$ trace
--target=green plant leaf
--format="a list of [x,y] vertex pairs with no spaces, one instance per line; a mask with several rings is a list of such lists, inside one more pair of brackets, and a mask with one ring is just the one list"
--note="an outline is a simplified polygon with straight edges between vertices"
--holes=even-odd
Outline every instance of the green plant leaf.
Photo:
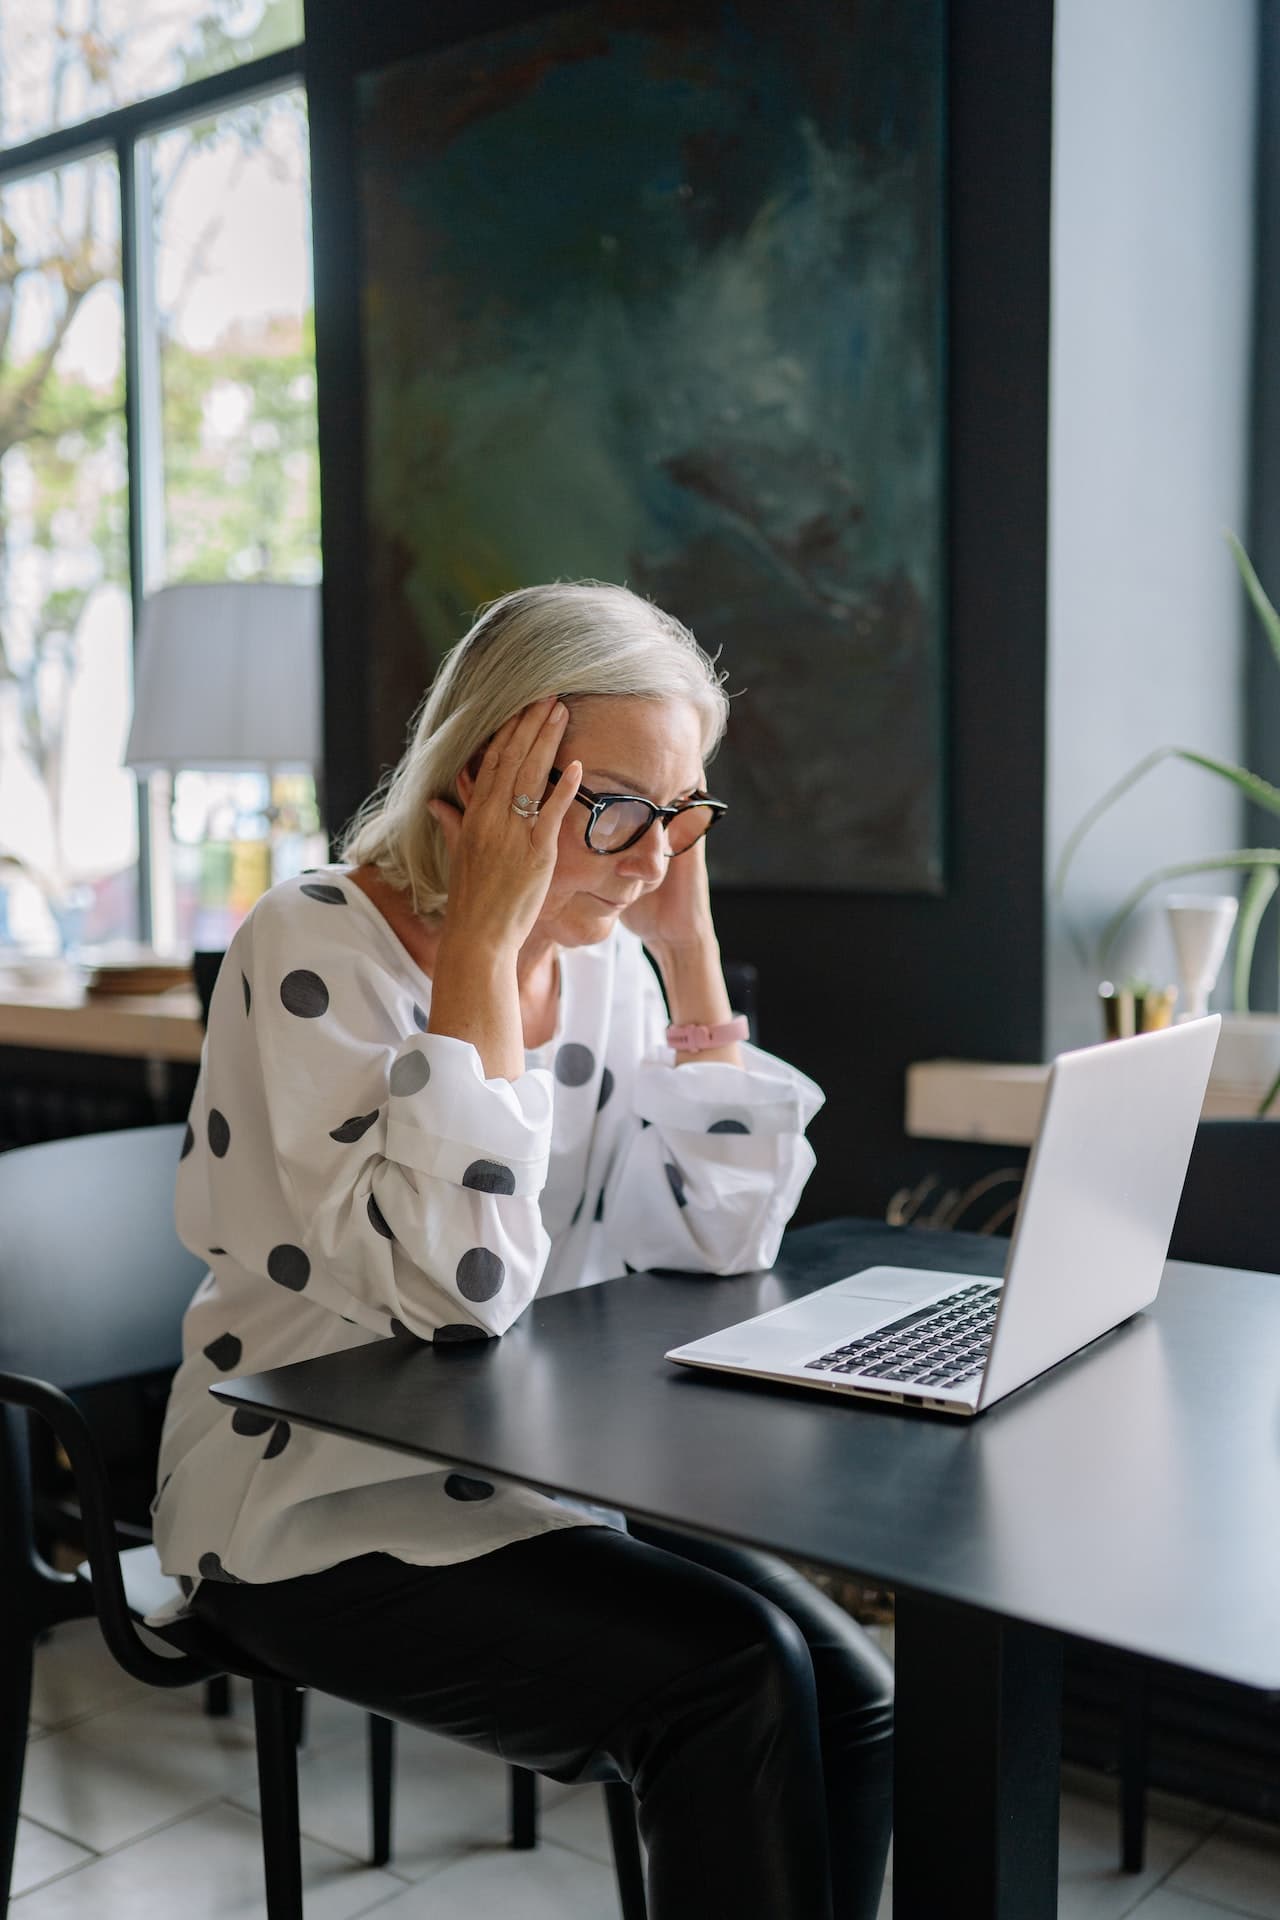
[[1163,882],[1206,872],[1280,866],[1280,847],[1244,850],[1203,857],[1193,862],[1179,863],[1159,869],[1149,875],[1130,893],[1104,929],[1098,947],[1098,962],[1100,969],[1104,968],[1112,945],[1128,918],[1149,892]]
[[1066,841],[1055,870],[1052,890],[1054,898],[1061,899],[1068,869],[1080,844],[1100,817],[1148,772],[1165,760],[1175,757],[1233,782],[1258,808],[1280,815],[1280,789],[1244,768],[1180,746],[1169,745],[1157,749],[1145,756],[1106,792],[1086,813]]
[[1249,991],[1255,943],[1259,924],[1266,907],[1280,882],[1280,868],[1259,866],[1252,872],[1242,897],[1237,923],[1233,986],[1234,1009],[1238,1013],[1247,1013],[1249,1009]]
[[1266,1118],[1270,1107],[1280,1093],[1280,1073],[1278,1073],[1270,1088],[1260,1104],[1255,1117],[1260,1119]]
[[1261,584],[1245,549],[1235,534],[1228,528],[1224,532],[1248,594],[1266,634],[1276,660],[1280,665],[1280,617]]

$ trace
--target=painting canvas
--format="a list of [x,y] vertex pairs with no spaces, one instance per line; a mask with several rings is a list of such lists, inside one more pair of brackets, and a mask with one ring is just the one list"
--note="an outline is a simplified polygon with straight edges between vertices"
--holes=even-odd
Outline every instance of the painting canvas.
[[397,758],[407,718],[439,660],[484,602],[515,586],[566,577],[622,581],[683,619],[727,671],[733,718],[708,784],[733,810],[709,845],[717,884],[786,889],[938,891],[942,879],[943,505],[943,12],[941,0],[866,0],[838,12],[808,0],[779,11],[756,0],[596,0],[365,75],[358,94],[371,641],[379,753]]

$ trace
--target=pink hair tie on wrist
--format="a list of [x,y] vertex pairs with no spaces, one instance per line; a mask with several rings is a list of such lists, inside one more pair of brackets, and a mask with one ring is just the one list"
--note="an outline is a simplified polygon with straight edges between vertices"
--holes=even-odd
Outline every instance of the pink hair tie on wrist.
[[666,1032],[666,1043],[677,1052],[698,1053],[749,1039],[749,1024],[746,1016],[739,1014],[727,1021],[714,1026],[698,1024],[669,1025]]

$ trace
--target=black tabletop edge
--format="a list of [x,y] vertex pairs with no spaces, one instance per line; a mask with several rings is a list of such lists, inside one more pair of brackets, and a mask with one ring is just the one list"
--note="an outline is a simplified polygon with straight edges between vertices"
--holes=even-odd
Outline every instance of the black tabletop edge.
[[[367,1435],[353,1426],[349,1430],[330,1417],[321,1422],[300,1413],[292,1396],[277,1387],[294,1370],[291,1365],[210,1385],[209,1393],[228,1406],[244,1405],[318,1431],[334,1433],[369,1444]],[[802,1563],[840,1577],[852,1577],[893,1592],[904,1592],[950,1607],[1080,1640],[1078,1631],[1067,1623],[1041,1619],[1031,1621],[978,1602],[965,1600],[926,1583],[907,1583],[870,1563],[856,1568],[806,1554]],[[555,1484],[529,1476],[518,1479],[491,1466],[473,1448],[464,1455],[433,1447],[432,1458],[472,1473],[482,1473],[502,1484],[522,1486],[551,1497],[565,1496],[600,1505],[599,1495],[591,1489],[567,1484],[563,1478]],[[706,1525],[695,1529],[659,1509],[629,1507],[628,1516],[676,1531],[776,1553],[780,1551],[775,1541],[739,1530],[731,1533]],[[1147,1647],[1119,1638],[1088,1642],[1181,1672],[1201,1671],[1151,1653]],[[1280,1669],[1273,1682],[1251,1680],[1218,1668],[1204,1673],[1242,1687],[1263,1700],[1280,1702]],[[417,1449],[388,1440],[377,1442],[390,1450],[422,1458]],[[293,1366],[311,1366],[305,1360]]]

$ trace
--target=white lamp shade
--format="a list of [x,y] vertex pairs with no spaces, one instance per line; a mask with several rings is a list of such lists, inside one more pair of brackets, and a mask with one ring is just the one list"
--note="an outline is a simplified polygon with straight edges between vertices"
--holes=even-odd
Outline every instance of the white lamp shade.
[[137,637],[134,714],[124,761],[138,772],[293,768],[315,770],[322,756],[319,587],[268,582],[175,585],[162,589],[143,603]]

